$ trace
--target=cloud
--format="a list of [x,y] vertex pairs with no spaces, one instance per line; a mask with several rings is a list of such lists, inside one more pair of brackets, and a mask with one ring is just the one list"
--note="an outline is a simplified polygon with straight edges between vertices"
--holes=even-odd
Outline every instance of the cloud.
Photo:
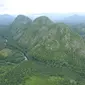
[[[84,4],[85,0],[1,0],[0,1],[1,4],[3,4],[2,7],[3,8],[4,6],[5,10],[5,14],[7,11],[7,13],[12,14],[18,14],[22,13],[22,14],[37,13],[46,13],[53,12],[62,13],[77,12],[85,12],[85,5]],[[1,2],[2,1],[2,3]]]
[[4,7],[4,4],[0,4],[0,7]]

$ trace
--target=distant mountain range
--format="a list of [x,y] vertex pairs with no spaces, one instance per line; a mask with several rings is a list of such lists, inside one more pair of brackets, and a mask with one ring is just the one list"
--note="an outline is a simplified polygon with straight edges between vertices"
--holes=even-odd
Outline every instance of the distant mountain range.
[[[83,14],[84,15],[80,14],[69,14],[71,13],[66,14],[52,13],[43,13],[39,14],[28,14],[27,16],[33,20],[38,17],[41,16],[46,16],[52,20],[52,21],[57,22],[63,22],[67,24],[73,24],[74,22],[74,24],[78,23],[76,24],[80,23],[84,23],[85,21],[85,15]],[[7,25],[11,24],[14,20],[16,16],[12,15],[4,14],[5,15],[0,15],[0,25]]]
[[70,24],[74,24],[85,23],[85,15],[83,16],[75,14],[76,15],[74,15],[64,18],[63,22]]
[[66,14],[52,13],[43,13],[39,14],[30,14],[27,16],[34,20],[36,18],[40,16],[45,16],[49,17],[52,21],[59,22],[72,23],[81,23],[85,21],[85,14],[74,14],[70,13]]
[[14,16],[6,14],[2,15],[0,15],[0,25],[8,25],[12,23],[15,18]]
[[28,18],[29,17],[34,20],[36,18],[40,16],[46,16],[50,18],[50,19],[54,21],[59,20],[61,20],[68,16],[71,16],[71,14],[65,14],[53,13],[43,13],[39,14],[28,14]]

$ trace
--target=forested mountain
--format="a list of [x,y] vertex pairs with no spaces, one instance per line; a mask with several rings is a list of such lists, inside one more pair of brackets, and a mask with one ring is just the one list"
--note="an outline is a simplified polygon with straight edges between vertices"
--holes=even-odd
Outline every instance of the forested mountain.
[[[31,19],[26,16],[22,15],[18,15],[11,25],[7,28],[9,29],[5,31],[3,31],[3,35],[1,32],[0,39],[0,45],[3,45],[4,47],[0,49],[0,85],[84,85],[85,81],[85,43],[83,39],[79,34],[74,31],[67,25],[63,23],[55,23],[51,21],[48,17],[44,16],[39,17],[32,21]],[[1,43],[5,42],[4,43],[4,44]],[[6,35],[5,33],[6,31]]]
[[18,39],[19,39],[28,28],[31,24],[32,22],[32,20],[27,17],[23,15],[18,15],[20,16],[17,16],[15,20],[13,22],[10,27],[10,30],[13,36],[13,39],[17,40]]
[[70,26],[73,31],[77,33],[81,36],[82,36],[83,39],[85,39],[85,23],[81,23],[77,24],[71,24]]

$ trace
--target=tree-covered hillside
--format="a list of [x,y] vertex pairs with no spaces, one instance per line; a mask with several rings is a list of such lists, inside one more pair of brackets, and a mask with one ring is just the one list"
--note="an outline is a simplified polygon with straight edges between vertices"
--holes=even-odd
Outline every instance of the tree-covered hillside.
[[28,17],[23,15],[20,15],[16,17],[16,18],[6,31],[7,32],[6,35],[4,30],[3,34],[3,36],[1,32],[1,38],[2,40],[0,44],[4,41],[4,47],[0,49],[0,85],[84,85],[85,81],[85,44],[83,38],[77,33],[72,31],[69,27],[69,26],[63,23],[57,23],[57,24],[51,21],[48,17],[44,16],[39,17],[37,18],[33,21],[29,18]]
[[72,30],[77,33],[81,36],[82,36],[83,39],[85,39],[85,23],[79,23],[81,24],[76,24],[72,25],[74,24],[70,25]]

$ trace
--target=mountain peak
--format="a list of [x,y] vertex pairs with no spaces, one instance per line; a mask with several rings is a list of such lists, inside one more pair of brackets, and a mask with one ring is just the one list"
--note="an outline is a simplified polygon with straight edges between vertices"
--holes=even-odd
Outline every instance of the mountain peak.
[[29,19],[31,22],[32,20],[30,18],[24,15],[18,15],[15,20],[20,21],[25,21]]
[[[22,15],[18,15],[14,21],[11,25],[11,30],[12,34],[17,35],[13,37],[15,38],[13,39],[17,39],[21,37],[21,35],[23,35],[24,30],[28,29],[30,26],[32,22],[32,20],[26,16]],[[19,34],[20,33],[19,37],[17,34]]]
[[33,21],[35,24],[39,24],[46,25],[54,23],[48,18],[49,17],[44,16],[41,16],[37,18]]

